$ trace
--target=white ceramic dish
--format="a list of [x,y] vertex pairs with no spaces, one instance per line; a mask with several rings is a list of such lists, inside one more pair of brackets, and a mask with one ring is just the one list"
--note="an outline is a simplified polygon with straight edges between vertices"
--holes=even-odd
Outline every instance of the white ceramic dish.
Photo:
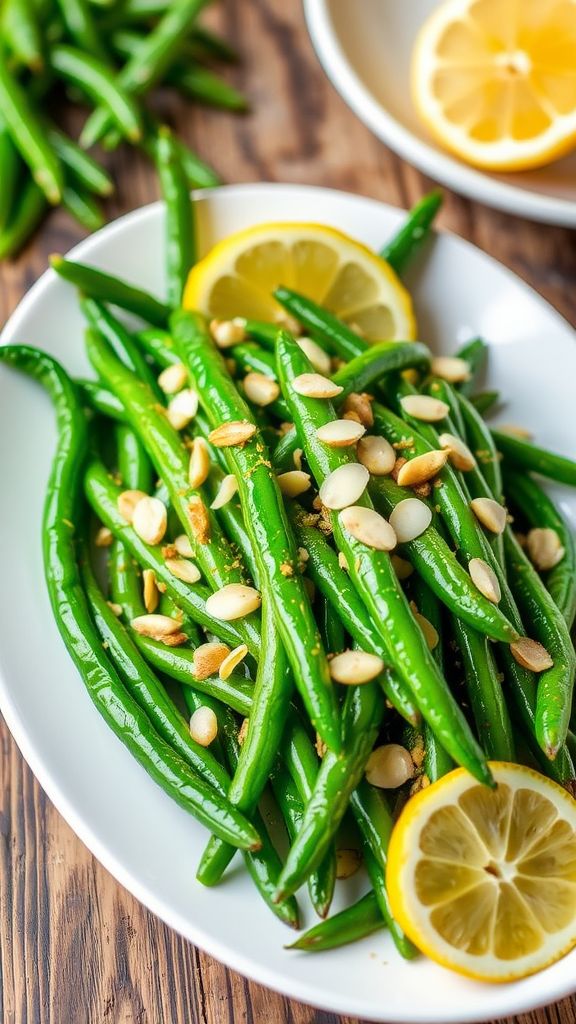
[[351,108],[377,136],[405,159],[436,180],[473,199],[520,216],[568,227],[576,227],[576,153],[540,169],[512,174],[491,174],[474,169],[450,154],[435,142],[419,120],[410,98],[409,79],[410,56],[414,39],[427,14],[438,5],[439,0],[354,0],[304,0],[307,22],[315,49],[329,78]]
[[[244,872],[238,869],[216,890],[206,890],[194,881],[194,871],[207,834],[154,785],[110,732],[93,707],[62,644],[51,615],[43,580],[40,544],[41,507],[55,438],[51,403],[34,383],[0,367],[0,435],[2,439],[2,527],[0,534],[0,706],[22,752],[54,803],[84,842],[121,883],[172,927],[231,967],[294,998],[361,1019],[443,1024],[483,1021],[547,1003],[574,990],[576,952],[541,975],[513,985],[494,987],[468,982],[426,961],[403,963],[385,933],[340,951],[307,956],[282,950],[291,935],[261,903]],[[505,419],[531,424],[545,443],[567,453],[574,451],[573,382],[576,377],[576,347],[572,330],[544,301],[506,270],[466,242],[444,234],[432,243],[410,275],[423,339],[446,353],[478,331],[491,343],[489,382],[511,397]],[[198,205],[202,245],[258,221],[304,219],[335,225],[375,247],[392,233],[403,214],[371,200],[322,189],[277,185],[243,185],[201,194]],[[87,373],[82,341],[83,326],[73,290],[48,271],[30,291],[2,333],[2,341],[33,343],[58,356],[75,375]],[[163,212],[158,203],[124,217],[75,248],[74,255],[162,294]],[[575,496],[558,490],[558,497],[576,525]],[[345,895],[349,899],[360,895],[361,880],[355,880]]]

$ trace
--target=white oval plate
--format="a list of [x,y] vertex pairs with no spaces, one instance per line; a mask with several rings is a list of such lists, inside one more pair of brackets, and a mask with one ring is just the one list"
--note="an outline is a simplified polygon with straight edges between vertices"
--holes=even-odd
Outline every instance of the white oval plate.
[[314,46],[328,77],[350,107],[378,137],[408,161],[436,180],[475,200],[520,216],[568,227],[576,227],[576,152],[541,169],[511,174],[492,174],[472,168],[438,145],[418,118],[410,97],[409,70],[412,46],[419,28],[431,10],[438,6],[438,0],[353,0],[303,0],[307,21]]
[[[176,930],[233,968],[289,996],[361,1019],[443,1024],[492,1019],[552,1001],[574,990],[576,952],[540,975],[514,985],[494,987],[466,981],[424,960],[403,962],[384,933],[342,950],[312,956],[283,950],[292,935],[263,905],[239,863],[220,888],[205,890],[193,877],[207,834],[148,778],[97,714],[63,646],[51,615],[43,579],[40,539],[41,510],[54,442],[54,419],[49,400],[33,382],[0,366],[0,435],[2,439],[2,528],[0,532],[0,707],[19,746],[50,798],[88,847],[126,888]],[[574,452],[573,382],[576,378],[576,347],[572,330],[542,299],[490,258],[459,238],[440,235],[411,273],[422,338],[446,353],[478,331],[491,343],[490,386],[500,386],[510,400],[505,419],[531,424],[543,441],[565,452]],[[403,215],[375,201],[328,190],[282,185],[240,185],[198,195],[198,210],[202,247],[252,223],[273,220],[310,220],[335,225],[376,248],[393,232]],[[83,324],[73,289],[49,270],[30,291],[5,328],[1,341],[34,344],[56,355],[73,374],[88,373],[83,348]],[[79,245],[72,255],[163,294],[163,210],[157,203],[122,218]],[[335,906],[360,895],[363,881],[357,878],[337,899]],[[576,523],[574,495],[559,493],[566,509]],[[307,925],[313,917],[305,906]]]

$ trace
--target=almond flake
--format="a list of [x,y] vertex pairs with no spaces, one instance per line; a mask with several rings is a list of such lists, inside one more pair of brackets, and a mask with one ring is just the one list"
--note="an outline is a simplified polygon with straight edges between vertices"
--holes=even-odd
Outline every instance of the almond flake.
[[211,432],[208,439],[215,447],[228,447],[242,445],[251,439],[257,431],[256,425],[246,420],[241,421],[232,421],[222,424]]

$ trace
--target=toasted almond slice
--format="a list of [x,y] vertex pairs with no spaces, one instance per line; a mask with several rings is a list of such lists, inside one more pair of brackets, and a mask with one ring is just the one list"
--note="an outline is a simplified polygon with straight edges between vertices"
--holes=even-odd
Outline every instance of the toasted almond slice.
[[476,459],[470,449],[461,439],[450,433],[443,433],[439,435],[439,441],[441,448],[447,451],[449,460],[454,467],[461,471],[468,471],[474,468],[477,464]]
[[231,320],[219,320],[213,319],[209,326],[211,334],[217,346],[221,349],[225,349],[231,347],[244,341],[246,337],[246,322],[244,318],[240,317],[236,317]]
[[357,456],[359,462],[366,467],[371,475],[382,476],[390,474],[394,468],[396,457],[396,453],[393,447],[385,438],[374,435],[365,435],[358,441]]
[[166,638],[177,636],[180,632],[181,628],[181,624],[179,620],[166,615],[156,614],[147,614],[136,617],[131,621],[131,625],[134,630],[141,635],[150,637],[159,641],[165,642]]
[[165,394],[170,395],[175,394],[185,387],[188,381],[188,373],[183,363],[174,363],[164,369],[158,376],[158,385]]
[[521,637],[510,644],[510,650],[515,660],[523,667],[535,673],[540,673],[552,667],[554,663],[552,658],[544,646],[538,642],[527,637]]
[[340,568],[344,571],[348,572],[349,568],[347,558],[343,552],[338,552],[338,561]]
[[230,652],[222,662],[219,668],[219,677],[224,680],[228,679],[234,670],[242,661],[246,656],[248,652],[248,648],[246,644],[241,644]]
[[280,396],[280,388],[276,381],[262,373],[256,372],[250,372],[245,377],[243,381],[244,389],[246,396],[250,402],[261,407],[265,407],[275,401]]
[[144,569],[142,574],[143,586],[143,599],[146,610],[150,614],[155,612],[158,606],[160,594],[157,585],[155,572],[151,569]]
[[495,500],[491,498],[480,497],[474,499],[470,502],[470,506],[479,522],[492,532],[497,535],[501,534],[505,529],[507,522],[507,510]]
[[534,436],[533,432],[522,426],[511,423],[506,424],[498,424],[497,429],[501,432],[514,436],[521,440],[531,441]]
[[203,485],[209,475],[210,467],[210,458],[208,446],[203,437],[196,437],[193,442],[190,456],[189,469],[189,481],[191,488],[195,489]]
[[541,571],[547,571],[559,563],[565,555],[565,550],[556,531],[551,528],[533,528],[528,532],[526,543],[529,556],[534,565]]
[[142,490],[129,489],[120,493],[117,500],[118,511],[127,522],[132,523],[135,508],[140,501],[148,496]]
[[133,513],[132,522],[133,529],[144,542],[150,545],[160,544],[167,530],[167,513],[166,506],[157,498],[146,496],[137,503]]
[[175,538],[174,543],[174,549],[182,558],[194,558],[194,552],[190,540],[184,533]]
[[276,479],[279,487],[283,495],[290,498],[294,498],[306,492],[311,487],[311,475],[300,470],[292,470],[279,474]]
[[470,378],[470,367],[467,361],[458,357],[438,356],[432,359],[430,367],[432,375],[439,377],[451,383],[457,383],[465,381]]
[[191,388],[185,388],[176,394],[171,400],[167,408],[167,416],[170,423],[175,429],[179,431],[183,429],[193,420],[197,413],[199,401],[197,393]]
[[261,603],[261,595],[255,588],[241,584],[228,584],[209,596],[206,602],[206,612],[215,618],[224,621],[232,621],[244,617],[257,610]]
[[366,683],[378,676],[384,670],[384,663],[382,659],[371,653],[359,650],[347,650],[329,660],[329,669],[332,679],[346,685],[353,685]]
[[296,338],[302,334],[302,326],[298,320],[286,311],[281,309],[277,309],[274,314],[274,322],[290,333]]
[[401,398],[400,403],[403,410],[406,414],[416,419],[426,422],[436,422],[446,418],[450,411],[449,407],[445,402],[431,396],[417,394],[419,395],[408,395]]
[[372,752],[367,763],[365,773],[368,782],[379,788],[388,789],[397,789],[414,776],[414,765],[409,751],[398,744],[392,743],[375,748]]
[[417,498],[406,498],[397,503],[390,515],[389,520],[399,543],[404,543],[414,540],[423,533],[429,527],[432,520],[432,512],[429,506]]
[[249,718],[244,718],[238,731],[237,739],[240,747],[242,747],[248,735],[250,720]]
[[97,531],[94,538],[95,547],[105,548],[111,546],[114,538],[111,530],[105,526],[101,526]]
[[295,448],[293,454],[293,462],[296,470],[302,470],[302,464],[303,448]]
[[499,582],[496,575],[493,570],[483,559],[477,558],[473,558],[468,565],[469,572],[473,582],[479,591],[490,601],[497,604],[501,598],[501,591]]
[[207,747],[216,739],[218,732],[218,722],[217,717],[213,709],[207,706],[199,706],[193,713],[190,719],[190,733],[193,740],[203,747]]
[[394,570],[399,580],[402,581],[409,578],[414,573],[414,568],[410,562],[396,554],[392,554],[391,559]]
[[350,848],[342,848],[336,850],[336,879],[343,880],[353,876],[359,869],[362,863],[362,855],[358,849]]
[[422,630],[428,647],[430,651],[434,650],[437,646],[439,642],[439,634],[434,626],[426,617],[421,614],[413,601],[410,604],[414,617]]
[[353,392],[347,396],[342,406],[342,412],[343,418],[350,418],[360,423],[368,429],[372,427],[374,423],[374,417],[372,407],[372,397],[366,393],[357,393]]
[[370,547],[382,551],[391,551],[396,546],[397,540],[393,527],[386,519],[373,509],[357,506],[350,506],[340,512],[339,519],[342,526],[351,536]]
[[416,486],[434,478],[444,466],[448,458],[448,452],[439,450],[433,450],[404,462],[398,472],[397,481],[400,486]]
[[193,667],[194,677],[200,681],[216,674],[219,670],[221,665],[230,652],[230,648],[225,644],[216,641],[205,643],[196,648],[193,655]]
[[365,427],[359,423],[352,420],[338,419],[329,422],[318,428],[316,432],[317,438],[323,443],[333,448],[348,447],[354,445],[361,439],[365,432]]
[[331,372],[331,359],[328,353],[323,350],[319,344],[309,337],[304,336],[297,339],[297,344],[305,354],[316,371],[322,375],[328,376]]
[[201,578],[201,574],[195,563],[185,558],[168,558],[165,562],[166,567],[172,575],[184,582],[191,584],[196,583]]
[[321,399],[330,399],[335,397],[341,393],[343,388],[335,384],[329,378],[317,373],[304,373],[293,379],[292,386],[295,392],[303,396]]
[[356,503],[364,492],[369,481],[369,472],[365,467],[358,463],[351,462],[339,467],[325,478],[319,490],[319,496],[323,505],[332,510],[339,510]]
[[123,613],[122,605],[111,601],[106,601],[107,605],[116,617],[120,617]]
[[211,432],[208,439],[215,447],[227,447],[243,445],[253,437],[257,430],[256,425],[246,420],[241,421],[232,421],[222,424]]
[[196,540],[199,544],[207,544],[210,539],[210,519],[208,511],[202,499],[198,495],[192,496],[188,504],[188,517],[193,535]]
[[227,504],[234,496],[238,490],[238,485],[237,480],[234,474],[227,474],[222,480],[217,493],[209,508],[214,510],[218,510]]

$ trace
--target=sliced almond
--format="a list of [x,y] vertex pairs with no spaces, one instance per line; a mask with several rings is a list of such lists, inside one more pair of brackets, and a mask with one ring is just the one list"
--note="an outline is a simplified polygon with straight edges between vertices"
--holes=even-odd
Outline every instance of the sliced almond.
[[501,600],[501,591],[498,579],[492,568],[482,559],[478,558],[474,558],[468,563],[468,568],[472,581],[480,592],[490,601],[496,604]]
[[553,667],[554,661],[544,646],[538,642],[527,637],[521,637],[510,644],[510,650],[515,660],[523,667],[535,673],[540,673]]
[[396,554],[392,554],[391,558],[393,567],[397,577],[401,581],[409,578],[414,573],[414,568],[410,562]]
[[321,374],[327,376],[331,373],[331,359],[328,353],[324,351],[319,344],[309,337],[304,336],[297,339],[297,343],[300,348],[305,354],[316,371]]
[[189,469],[189,481],[191,488],[195,489],[203,485],[209,475],[210,467],[210,458],[208,446],[203,437],[196,437],[193,442],[190,456]]
[[397,789],[410,779],[414,773],[414,764],[408,750],[400,745],[392,743],[375,748],[372,752],[368,760],[365,771],[366,779],[374,786],[385,789]]
[[216,344],[219,348],[224,349],[231,347],[244,341],[246,337],[246,322],[244,318],[238,317],[231,320],[221,320],[213,319],[209,325],[211,334]]
[[167,414],[168,420],[175,430],[179,431],[183,429],[193,420],[197,412],[199,402],[197,392],[190,388],[185,388],[176,394],[171,400],[167,408]]
[[340,551],[338,554],[338,564],[342,570],[348,572],[349,568],[347,559],[344,553]]
[[201,746],[207,747],[216,739],[218,732],[218,722],[217,717],[213,709],[207,706],[199,706],[193,713],[191,717],[189,726],[192,739]]
[[339,510],[356,503],[364,492],[369,481],[369,471],[359,463],[351,462],[340,466],[325,478],[319,490],[319,496],[323,505],[332,510]]
[[296,338],[302,334],[302,326],[298,320],[290,314],[284,310],[279,309],[274,312],[274,322],[290,333]]
[[533,437],[533,432],[522,426],[511,423],[499,424],[497,429],[501,432],[511,435],[521,440],[531,441]]
[[111,546],[114,538],[111,530],[105,526],[101,526],[97,531],[94,538],[95,547],[105,548]]
[[336,850],[336,879],[343,880],[353,876],[359,869],[362,863],[362,857],[361,853],[358,849],[350,848],[344,848]]
[[358,461],[367,468],[370,474],[376,476],[382,476],[390,474],[394,468],[396,457],[396,453],[393,447],[385,438],[367,434],[359,439],[357,450]]
[[147,496],[144,491],[132,489],[126,490],[120,493],[117,500],[117,507],[120,514],[127,522],[132,523],[135,508],[139,502]]
[[290,498],[294,498],[309,490],[311,483],[311,475],[300,470],[294,470],[279,474],[276,479],[282,494]]
[[529,556],[534,565],[541,571],[547,571],[559,563],[565,555],[565,550],[556,531],[551,528],[533,528],[527,533],[526,544]]
[[210,519],[208,511],[202,499],[198,496],[193,496],[188,503],[188,517],[193,535],[196,541],[200,544],[207,544],[210,539]]
[[264,407],[277,400],[280,394],[280,389],[277,382],[264,374],[257,372],[250,372],[245,377],[243,381],[244,389],[246,396],[250,402],[261,407]]
[[188,373],[183,363],[174,363],[163,370],[158,377],[158,384],[160,388],[165,394],[170,395],[175,394],[185,387],[188,381]]
[[495,500],[490,498],[481,497],[473,499],[470,503],[471,508],[479,522],[494,534],[498,535],[503,532],[507,524],[507,510]]
[[459,383],[470,379],[470,367],[467,361],[458,357],[438,356],[432,359],[430,368],[431,374],[451,383]]
[[439,441],[441,448],[447,451],[449,460],[454,467],[461,471],[468,471],[472,469],[477,465],[477,461],[470,449],[461,439],[450,433],[443,433],[439,435]]
[[372,427],[374,423],[374,417],[372,409],[372,397],[366,393],[357,393],[353,392],[346,397],[341,409],[344,418],[351,418],[360,423],[368,429]]
[[432,521],[432,512],[429,506],[417,498],[407,498],[400,501],[394,508],[389,518],[390,524],[394,531],[399,543],[407,543],[419,537],[430,525]]
[[177,554],[184,558],[194,558],[194,552],[190,540],[184,533],[175,538],[173,546]]
[[434,478],[446,464],[448,457],[448,452],[439,450],[433,450],[406,461],[401,465],[397,477],[397,481],[400,486],[416,486]]
[[293,461],[294,465],[297,470],[302,470],[302,464],[303,448],[295,448],[293,454]]
[[148,613],[154,613],[158,606],[160,595],[157,585],[155,570],[149,569],[144,569],[142,574],[143,586],[143,599],[145,608]]
[[408,395],[401,398],[400,404],[404,412],[408,415],[416,419],[426,422],[438,422],[447,417],[450,411],[449,407],[445,402],[431,396],[423,395]]
[[293,379],[292,386],[294,391],[302,396],[306,397],[322,399],[330,399],[335,397],[341,393],[343,389],[341,386],[334,384],[329,378],[317,373],[304,373]]
[[371,653],[359,650],[347,650],[337,655],[328,661],[331,678],[340,683],[347,685],[353,685],[366,683],[378,676],[384,670],[384,663],[382,659]]
[[116,617],[120,617],[123,613],[122,605],[111,601],[106,601],[107,605]]
[[132,525],[134,530],[143,541],[150,545],[160,544],[167,530],[167,513],[166,506],[157,498],[146,496],[137,503],[132,516]]
[[181,633],[181,623],[176,619],[169,616],[158,614],[146,614],[134,618],[131,622],[132,628],[141,635],[146,636],[171,646],[177,646],[183,643],[188,639],[185,633]]
[[222,480],[217,493],[210,506],[212,510],[218,510],[227,504],[234,496],[238,490],[238,485],[237,480],[234,474],[230,474],[225,476]]
[[352,420],[338,419],[329,422],[318,428],[316,432],[318,440],[327,445],[334,448],[348,447],[354,445],[361,439],[365,432],[365,427]]
[[375,510],[359,506],[350,506],[340,512],[339,519],[342,526],[346,532],[362,543],[376,550],[385,551],[391,551],[396,546],[397,538],[393,528],[389,522]]
[[166,567],[172,575],[184,582],[191,584],[196,583],[201,578],[201,574],[196,564],[188,559],[180,558],[168,558],[165,562]]
[[226,645],[220,642],[208,642],[196,648],[193,655],[193,671],[195,679],[202,680],[218,673],[221,665],[230,652],[230,648]]
[[236,667],[241,663],[248,653],[248,648],[246,644],[241,644],[230,652],[222,662],[219,668],[219,677],[224,680],[228,679]]
[[429,650],[432,651],[436,648],[439,642],[439,635],[433,624],[424,616],[420,613],[414,602],[410,602],[411,607],[415,618],[423,633]]
[[238,731],[237,739],[240,747],[242,747],[248,735],[250,720],[249,718],[244,718]]
[[208,440],[216,447],[227,447],[243,445],[252,438],[257,431],[256,425],[246,420],[241,421],[230,421],[221,425],[213,430],[210,434]]
[[231,621],[245,617],[258,609],[261,603],[261,597],[259,591],[252,587],[241,584],[229,584],[209,596],[206,602],[206,612],[215,618],[224,621]]

